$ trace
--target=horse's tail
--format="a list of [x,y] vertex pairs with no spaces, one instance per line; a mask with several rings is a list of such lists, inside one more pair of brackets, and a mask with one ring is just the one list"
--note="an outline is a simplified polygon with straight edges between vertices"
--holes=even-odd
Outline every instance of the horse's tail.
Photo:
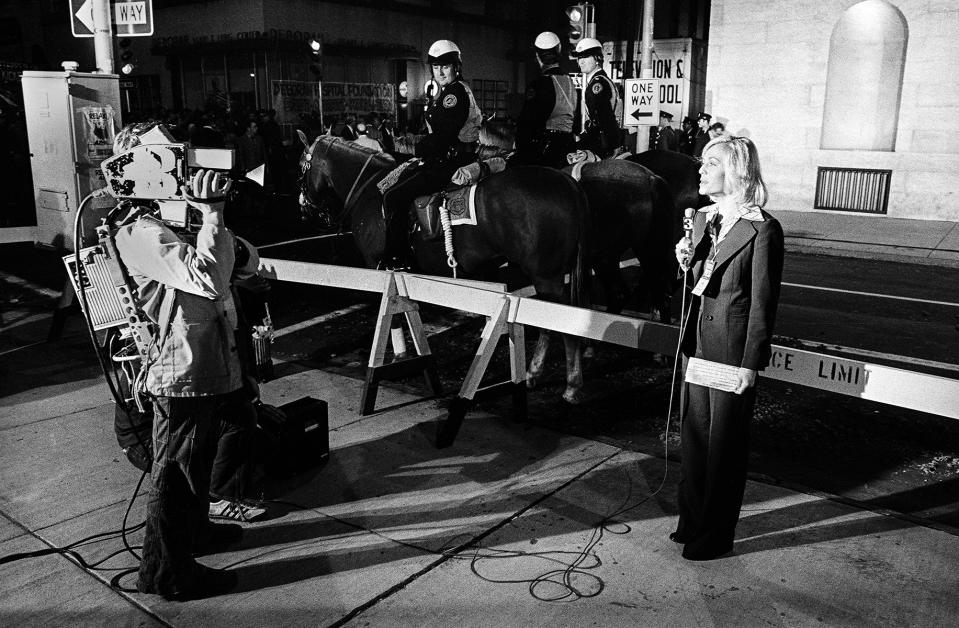
[[570,285],[571,289],[571,305],[587,308],[590,306],[590,267],[589,262],[591,222],[590,215],[590,209],[586,195],[582,188],[576,183],[576,193],[574,197],[576,201],[575,209],[579,215],[579,235],[575,262],[571,271]]

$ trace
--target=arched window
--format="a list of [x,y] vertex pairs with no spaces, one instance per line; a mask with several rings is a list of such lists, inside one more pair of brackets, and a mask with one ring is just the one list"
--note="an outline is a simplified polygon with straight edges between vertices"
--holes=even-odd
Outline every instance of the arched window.
[[882,0],[866,0],[846,9],[831,35],[821,141],[821,149],[893,151],[895,147],[908,31],[906,19],[897,8]]

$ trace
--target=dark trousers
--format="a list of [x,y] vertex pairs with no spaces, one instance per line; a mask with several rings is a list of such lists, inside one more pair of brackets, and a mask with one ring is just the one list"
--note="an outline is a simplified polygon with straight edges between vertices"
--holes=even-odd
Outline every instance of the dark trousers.
[[[230,394],[199,397],[158,397],[154,399],[155,416],[153,426],[154,459],[151,475],[152,484],[147,509],[146,527],[139,573],[138,589],[142,592],[168,594],[194,586],[197,564],[191,555],[209,526],[208,517],[211,474],[215,459],[220,460],[218,452],[218,438],[224,430],[227,434],[228,449],[235,454],[238,444],[229,417],[243,400],[242,390]],[[219,483],[228,490],[236,484],[238,466],[224,457],[221,462]]]
[[743,499],[749,455],[749,428],[755,400],[755,387],[747,389],[743,395],[736,395],[688,383],[686,404],[682,426],[682,477],[679,488],[679,521],[676,533],[688,539],[683,553],[703,553],[725,552],[731,549]]
[[238,501],[246,497],[251,475],[253,441],[256,423],[256,411],[246,395],[239,391],[225,396],[217,411],[218,423],[216,430],[217,440],[216,456],[213,460],[210,479],[209,494],[211,498]]
[[445,189],[458,166],[448,164],[424,165],[417,169],[413,173],[397,182],[384,196],[384,204],[387,222],[385,259],[395,256],[403,258],[411,255],[409,233],[410,228],[409,215],[413,201],[418,197],[435,193]]

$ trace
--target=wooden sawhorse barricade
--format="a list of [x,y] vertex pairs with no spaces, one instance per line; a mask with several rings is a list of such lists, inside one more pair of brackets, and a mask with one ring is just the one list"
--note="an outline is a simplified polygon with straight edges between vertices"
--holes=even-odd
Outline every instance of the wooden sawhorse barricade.
[[[266,278],[323,286],[374,292],[382,294],[361,403],[362,415],[374,413],[377,393],[381,381],[421,372],[432,396],[442,395],[441,387],[435,363],[420,317],[418,303],[428,303],[481,315],[487,318],[479,346],[458,394],[451,402],[447,419],[439,425],[436,443],[439,448],[451,445],[468,411],[477,400],[508,392],[512,394],[515,420],[525,420],[527,406],[525,380],[526,365],[523,326],[509,321],[510,309],[515,303],[502,284],[391,272],[266,258],[262,258],[259,273]],[[386,353],[394,318],[402,314],[409,328],[416,356],[386,364]],[[508,337],[510,356],[510,380],[481,387],[482,380],[499,340],[503,336]]]

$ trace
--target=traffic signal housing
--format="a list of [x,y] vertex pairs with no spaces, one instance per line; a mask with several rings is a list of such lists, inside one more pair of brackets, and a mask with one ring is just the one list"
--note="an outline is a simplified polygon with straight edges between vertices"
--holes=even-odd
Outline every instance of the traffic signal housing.
[[310,62],[310,72],[318,79],[320,79],[322,75],[322,43],[319,39],[311,38],[308,43]]
[[570,50],[574,49],[576,44],[586,35],[587,18],[586,3],[581,3],[569,6],[566,10],[569,22],[568,35],[568,40],[570,44]]
[[134,54],[130,47],[132,42],[129,37],[119,38],[118,45],[120,51],[119,58],[121,62],[121,72],[124,74],[131,74],[135,68],[134,58]]

